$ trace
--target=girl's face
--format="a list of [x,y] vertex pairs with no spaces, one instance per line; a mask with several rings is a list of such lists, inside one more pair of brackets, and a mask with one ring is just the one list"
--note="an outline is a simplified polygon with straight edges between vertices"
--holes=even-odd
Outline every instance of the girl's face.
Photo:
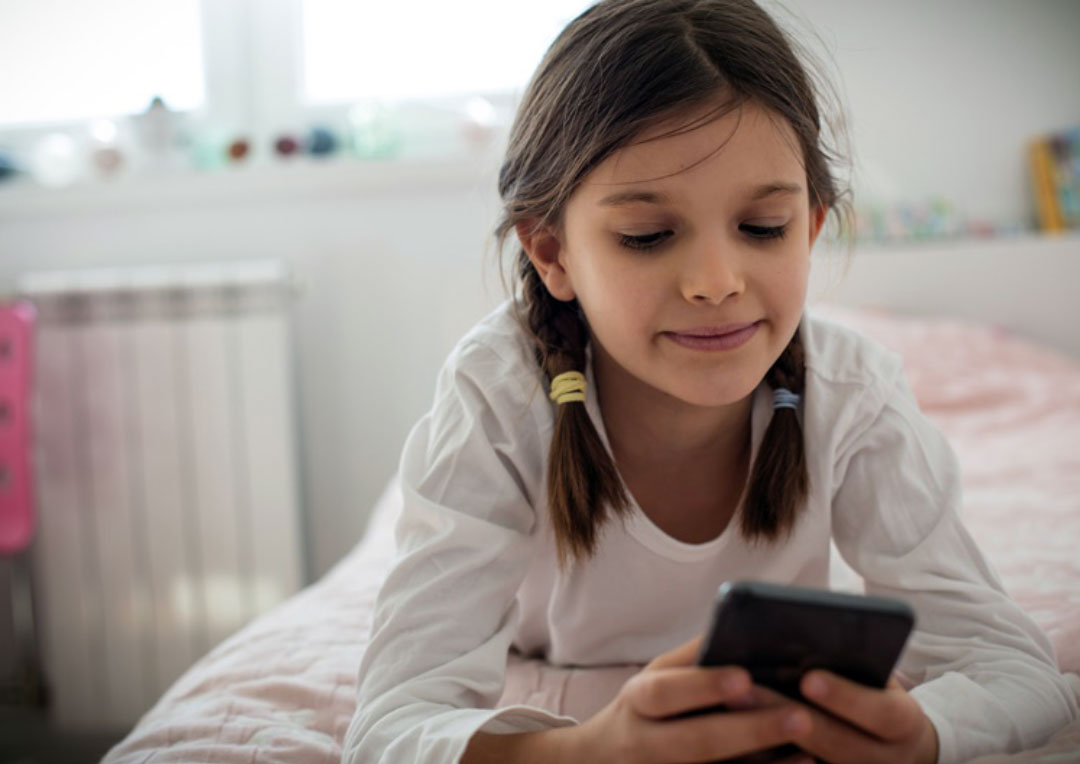
[[656,137],[686,123],[685,118],[656,126],[606,159],[578,186],[566,207],[561,231],[524,240],[526,249],[554,297],[563,300],[577,298],[592,331],[595,371],[609,384],[645,384],[690,405],[712,407],[732,404],[750,395],[789,342],[798,325],[806,297],[810,251],[826,212],[811,209],[799,145],[792,127],[783,119],[750,102],[689,132],[667,137]]

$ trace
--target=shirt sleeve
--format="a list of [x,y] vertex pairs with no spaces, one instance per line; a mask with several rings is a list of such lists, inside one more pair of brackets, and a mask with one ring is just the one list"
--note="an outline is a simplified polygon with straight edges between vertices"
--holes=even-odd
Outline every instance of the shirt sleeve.
[[959,463],[945,438],[921,412],[901,372],[885,387],[884,404],[838,456],[833,507],[833,534],[840,556],[865,579],[867,593],[898,597],[910,603],[916,612],[916,627],[898,666],[900,676],[916,686],[911,692],[939,733],[939,763],[954,764],[990,752],[1010,752],[1036,747],[1077,716],[1077,699],[1058,668],[1050,640],[1005,592],[999,577],[959,519],[961,491]]
[[435,406],[409,434],[401,461],[403,508],[395,530],[398,553],[376,601],[370,639],[359,669],[358,706],[345,737],[342,760],[347,764],[451,764],[458,761],[476,730],[498,733],[531,731],[574,724],[575,720],[523,705],[492,710],[503,690],[508,653],[519,615],[515,596],[533,557],[533,535],[539,520],[533,507],[538,495],[541,427],[531,409],[528,385],[492,349],[474,344],[452,354],[438,378]]

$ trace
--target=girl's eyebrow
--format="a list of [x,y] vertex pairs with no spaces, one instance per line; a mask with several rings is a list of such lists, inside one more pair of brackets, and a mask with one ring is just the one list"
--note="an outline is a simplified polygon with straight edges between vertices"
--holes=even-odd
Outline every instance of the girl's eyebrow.
[[757,200],[778,194],[799,194],[802,190],[802,186],[796,183],[778,182],[773,182],[761,186],[754,190],[751,196],[751,200]]
[[[615,193],[607,196],[600,200],[599,204],[605,206],[621,206],[636,203],[662,204],[669,201],[669,197],[661,192],[642,190],[632,190]],[[759,186],[751,192],[750,198],[755,201],[775,195],[790,194],[799,194],[802,190],[802,186],[796,183],[777,181]]]
[[601,199],[599,205],[620,206],[640,202],[656,204],[662,204],[669,200],[666,195],[658,192],[648,191],[625,191],[612,194]]

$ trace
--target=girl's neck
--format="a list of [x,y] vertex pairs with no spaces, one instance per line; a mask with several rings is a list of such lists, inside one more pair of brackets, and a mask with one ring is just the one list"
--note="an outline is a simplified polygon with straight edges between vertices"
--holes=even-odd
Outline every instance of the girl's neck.
[[704,408],[687,404],[641,382],[614,366],[613,359],[598,357],[594,358],[593,371],[606,434],[620,469],[643,470],[650,472],[678,472],[684,469],[695,469],[701,464],[715,468],[743,460],[749,451],[752,402],[752,395],[729,406],[718,408]]

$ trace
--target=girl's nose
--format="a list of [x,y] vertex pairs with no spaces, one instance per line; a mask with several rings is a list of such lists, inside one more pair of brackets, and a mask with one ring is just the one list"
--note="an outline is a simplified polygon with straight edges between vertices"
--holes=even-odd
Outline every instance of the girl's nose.
[[714,244],[709,246],[701,247],[689,254],[683,267],[682,282],[682,293],[687,300],[695,303],[718,304],[729,298],[745,291],[745,281],[735,253],[720,245]]

